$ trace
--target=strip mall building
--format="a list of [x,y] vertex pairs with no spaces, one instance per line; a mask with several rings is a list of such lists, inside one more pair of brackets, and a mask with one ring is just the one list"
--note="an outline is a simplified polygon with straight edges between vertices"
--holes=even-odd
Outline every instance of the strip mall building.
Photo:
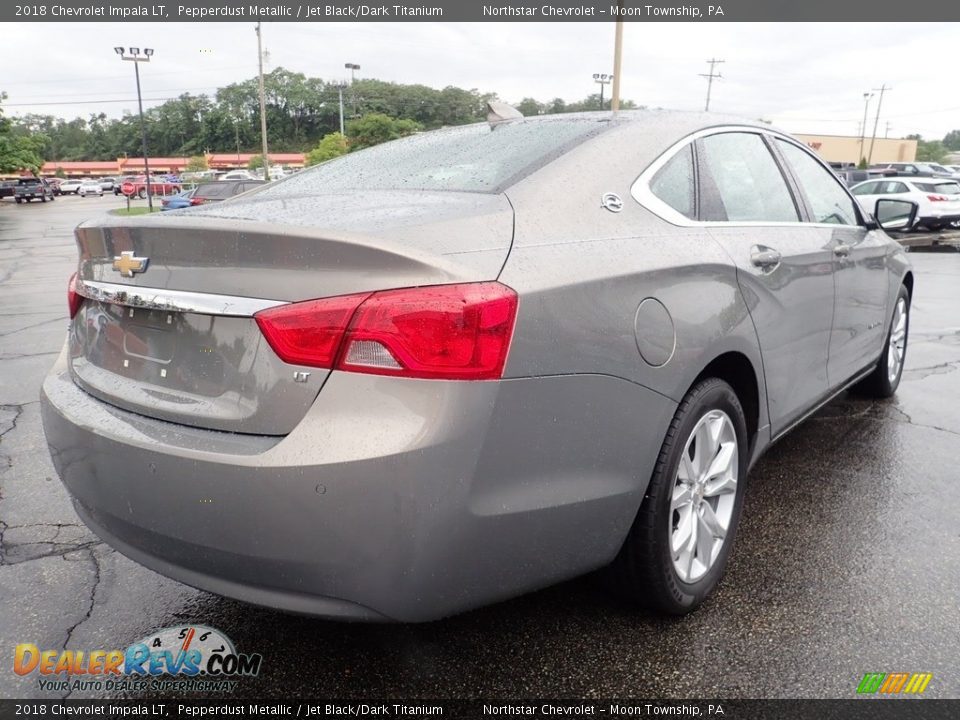
[[[49,161],[44,163],[41,170],[43,176],[65,175],[72,178],[87,177],[101,177],[143,174],[144,162],[142,158],[127,157],[109,161]],[[223,153],[205,155],[210,170],[228,170],[246,168],[254,154]],[[186,157],[159,157],[148,159],[151,174],[178,174],[185,171],[190,158]],[[302,169],[305,157],[303,153],[268,153],[272,164]]]
[[792,134],[796,139],[806,144],[828,162],[858,164],[861,158],[869,158],[869,164],[876,164],[894,162],[912,162],[916,160],[917,140],[893,138],[876,138],[871,152],[871,140],[869,136],[862,140],[857,136]]

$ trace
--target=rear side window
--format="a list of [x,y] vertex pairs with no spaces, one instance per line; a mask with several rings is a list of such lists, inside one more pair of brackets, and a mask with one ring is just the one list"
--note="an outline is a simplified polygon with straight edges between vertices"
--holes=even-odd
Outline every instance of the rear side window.
[[693,158],[693,150],[692,145],[685,148],[668,161],[656,174],[650,184],[650,189],[654,195],[675,210],[691,220],[695,218],[695,189]]
[[709,180],[702,183],[704,194],[713,186],[717,196],[717,202],[702,202],[701,219],[749,222],[798,222],[799,215],[786,183],[773,157],[759,134],[750,133],[723,133],[705,137],[700,142],[701,178],[709,174]]
[[778,147],[783,154],[794,173],[811,207],[813,222],[842,225],[858,225],[859,221],[854,202],[847,194],[837,179],[824,167],[808,153],[791,143],[777,139]]

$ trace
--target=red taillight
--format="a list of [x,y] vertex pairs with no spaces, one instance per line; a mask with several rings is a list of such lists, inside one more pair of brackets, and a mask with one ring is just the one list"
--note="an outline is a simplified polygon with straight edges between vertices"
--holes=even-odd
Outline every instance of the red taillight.
[[927,195],[927,199],[933,202],[946,201],[949,199],[945,196],[941,195]]
[[264,336],[277,355],[285,362],[324,368],[332,368],[349,322],[357,308],[369,294],[356,294],[296,303],[269,309],[256,314],[255,318]]
[[204,200],[201,198],[191,198],[190,201],[190,205],[194,206],[196,205],[200,205],[204,203]]
[[77,273],[74,273],[71,277],[68,283],[68,305],[70,318],[73,319],[79,310],[85,298],[77,292]]
[[499,282],[433,286],[377,292],[370,295],[351,295],[288,305],[258,313],[256,319],[273,350],[286,362],[365,373],[402,376],[411,378],[479,380],[501,378],[514,328],[518,303],[516,292]]

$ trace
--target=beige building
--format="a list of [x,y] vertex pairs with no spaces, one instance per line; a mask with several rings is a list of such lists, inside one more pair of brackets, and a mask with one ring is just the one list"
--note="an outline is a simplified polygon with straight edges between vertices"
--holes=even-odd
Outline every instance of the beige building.
[[916,160],[917,141],[897,138],[875,138],[872,155],[870,156],[871,139],[869,136],[864,139],[861,150],[861,138],[857,136],[819,135],[794,134],[794,137],[806,144],[828,162],[858,163],[861,158],[870,157],[870,164],[893,162],[912,162]]

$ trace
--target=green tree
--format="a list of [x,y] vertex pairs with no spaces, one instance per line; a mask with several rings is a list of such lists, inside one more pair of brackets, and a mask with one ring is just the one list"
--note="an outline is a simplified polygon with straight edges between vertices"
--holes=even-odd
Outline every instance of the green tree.
[[248,162],[247,166],[249,170],[255,170],[263,168],[264,164],[264,159],[262,155],[256,154],[251,157]]
[[940,163],[944,161],[949,151],[942,141],[937,140],[931,141],[925,140],[918,134],[907,135],[907,139],[912,139],[917,141],[917,149],[916,160],[922,162],[929,162]]
[[350,149],[354,150],[369,147],[415,133],[421,128],[420,124],[412,120],[406,119],[396,119],[382,113],[371,113],[349,123],[347,127]]
[[942,141],[944,146],[951,151],[960,151],[960,130],[952,130],[946,134]]
[[189,158],[185,170],[192,172],[201,172],[209,169],[208,161],[204,155],[197,155]]
[[[35,132],[26,134],[16,132],[12,122],[4,117],[0,106],[0,173],[14,173],[24,170],[29,170],[37,175],[43,163],[43,149],[50,140],[44,134]],[[0,103],[8,97],[5,92],[0,92]]]
[[317,146],[306,154],[305,163],[308,166],[318,164],[337,157],[348,152],[349,146],[346,138],[338,132],[334,132],[325,135]]
[[67,176],[66,172],[64,170],[61,166],[57,166],[55,172],[55,176],[59,178],[66,178]]
[[527,96],[514,107],[526,117],[538,116],[543,111],[543,107],[536,99]]

